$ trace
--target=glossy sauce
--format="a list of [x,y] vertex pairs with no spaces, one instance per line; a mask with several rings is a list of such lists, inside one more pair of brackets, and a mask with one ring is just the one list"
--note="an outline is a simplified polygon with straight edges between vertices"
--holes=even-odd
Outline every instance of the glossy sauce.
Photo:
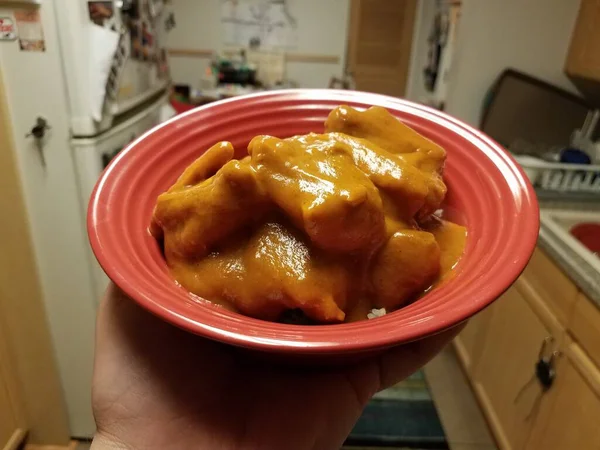
[[371,308],[396,309],[416,298],[436,283],[448,277],[463,251],[466,233],[463,227],[436,219],[432,215],[440,206],[446,192],[442,177],[445,151],[404,125],[380,107],[361,112],[348,107],[339,107],[332,111],[327,121],[325,134],[311,134],[283,139],[270,136],[256,136],[248,146],[249,157],[233,161],[233,147],[228,143],[217,143],[186,170],[175,184],[157,200],[151,231],[158,238],[163,240],[165,256],[175,279],[192,293],[247,315],[267,320],[278,320],[289,310],[299,310],[315,323],[331,323],[364,319]]

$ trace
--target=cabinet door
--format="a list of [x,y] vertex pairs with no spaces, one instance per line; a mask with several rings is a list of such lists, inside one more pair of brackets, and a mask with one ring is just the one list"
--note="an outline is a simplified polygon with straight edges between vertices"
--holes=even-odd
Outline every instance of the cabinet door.
[[455,338],[454,343],[455,348],[464,368],[471,378],[477,365],[481,354],[483,350],[489,322],[493,313],[495,305],[492,305],[471,319],[461,333]]
[[600,0],[582,0],[578,16],[573,31],[565,67],[565,71],[568,75],[585,78],[585,79],[600,80],[600,52],[597,51],[600,46],[600,29],[597,24],[600,23]]
[[600,415],[600,371],[592,362],[577,344],[568,342],[556,364],[556,379],[547,396],[542,404],[540,413],[532,430],[530,439],[527,446],[527,450],[562,450],[566,449],[589,450],[595,450],[600,449],[600,428],[598,422]]
[[575,306],[570,323],[568,328],[579,345],[596,365],[600,367],[600,309],[594,304],[592,300],[588,298],[582,293],[580,293]]
[[522,276],[544,302],[560,322],[565,326],[571,318],[578,292],[577,287],[569,278],[554,262],[544,251],[537,247],[534,252],[529,263],[525,269]]
[[548,337],[558,341],[557,331],[540,318],[536,307],[535,311],[526,298],[532,295],[531,290],[521,278],[495,304],[489,323],[483,350],[474,373],[474,386],[492,428],[501,448],[514,450],[523,448],[538,410],[538,400],[542,394],[540,385],[534,378],[535,364],[538,359],[541,346]]

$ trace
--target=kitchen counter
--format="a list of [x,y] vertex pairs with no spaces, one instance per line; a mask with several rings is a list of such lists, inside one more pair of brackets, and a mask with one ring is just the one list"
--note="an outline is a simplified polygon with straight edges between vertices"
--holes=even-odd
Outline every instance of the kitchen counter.
[[600,202],[592,203],[586,202],[581,204],[573,202],[540,202],[541,219],[538,246],[544,250],[554,261],[572,280],[583,292],[589,298],[600,308],[600,272],[593,267],[583,258],[578,253],[572,249],[570,245],[553,232],[548,222],[547,213],[554,211],[596,211],[600,213]]
[[[542,220],[538,248],[526,270],[498,301],[470,320],[466,327],[454,340],[454,346],[500,448],[507,449],[588,449],[590,442],[600,442],[596,419],[600,413],[600,260],[581,246],[569,232],[574,224],[590,221],[600,222],[600,209],[581,208],[574,205],[542,204]],[[539,371],[541,357],[553,359],[554,382],[548,390],[535,381]],[[595,266],[594,273],[584,270]],[[501,358],[507,352],[511,353],[509,358]]]

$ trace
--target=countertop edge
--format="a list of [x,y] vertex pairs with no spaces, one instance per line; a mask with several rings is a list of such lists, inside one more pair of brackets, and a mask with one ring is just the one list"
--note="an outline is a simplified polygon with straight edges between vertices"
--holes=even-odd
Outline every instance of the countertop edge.
[[557,237],[553,233],[542,221],[540,227],[538,242],[539,247],[547,253],[552,259],[571,279],[588,298],[600,309],[600,273],[590,267],[588,263],[579,256]]

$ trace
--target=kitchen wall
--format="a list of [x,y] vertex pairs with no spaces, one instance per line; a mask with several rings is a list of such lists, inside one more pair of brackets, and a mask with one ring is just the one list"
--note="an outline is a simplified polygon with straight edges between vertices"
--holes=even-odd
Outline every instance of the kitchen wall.
[[[563,69],[573,27],[579,7],[579,2],[574,0],[462,0],[462,14],[459,26],[451,78],[449,84],[446,105],[447,112],[473,125],[478,125],[483,98],[491,84],[503,69],[509,67],[525,72],[573,92],[575,88],[563,73]],[[407,97],[418,102],[423,97],[424,91],[422,74],[427,52],[427,39],[436,2],[429,0],[419,0],[417,28],[415,32],[416,43],[412,46],[414,51]]]
[[[293,62],[287,64],[287,77],[299,83],[301,87],[327,87],[331,76],[341,76],[344,67],[347,29],[349,17],[349,0],[287,0],[291,15],[295,17],[298,23],[298,45],[294,52],[304,54],[327,55],[337,56],[340,60],[338,64]],[[167,41],[167,48],[212,50],[222,48],[220,16],[220,0],[176,0],[173,4],[177,26],[169,34]],[[171,72],[174,82],[188,84],[197,88],[202,74],[209,63],[208,58],[186,57],[170,57]]]

